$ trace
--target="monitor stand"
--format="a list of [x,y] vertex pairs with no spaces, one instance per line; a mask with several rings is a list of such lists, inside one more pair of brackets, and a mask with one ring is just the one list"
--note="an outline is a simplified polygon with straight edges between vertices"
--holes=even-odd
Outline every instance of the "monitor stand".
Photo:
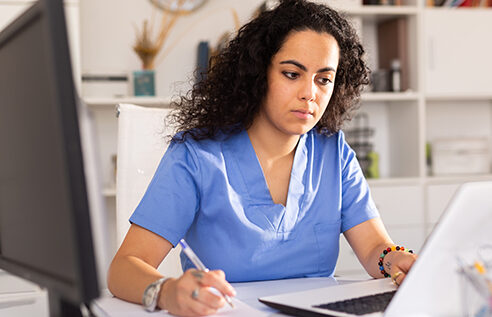
[[[48,290],[49,306],[49,317],[67,317],[71,316],[78,317],[86,317],[87,315],[84,316],[81,311],[81,307],[72,303],[68,301],[64,298],[57,292],[53,290]],[[89,312],[89,316],[93,316],[93,314]]]

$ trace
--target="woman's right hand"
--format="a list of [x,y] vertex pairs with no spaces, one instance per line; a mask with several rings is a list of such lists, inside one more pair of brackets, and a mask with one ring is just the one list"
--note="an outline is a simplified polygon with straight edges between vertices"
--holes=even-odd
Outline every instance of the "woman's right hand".
[[158,306],[163,309],[174,315],[183,316],[201,316],[214,314],[219,309],[226,304],[225,299],[216,292],[213,288],[223,294],[221,295],[235,296],[236,294],[231,285],[226,281],[224,271],[218,270],[205,272],[194,269],[188,269],[182,276],[177,279],[170,279],[164,283],[159,300]]

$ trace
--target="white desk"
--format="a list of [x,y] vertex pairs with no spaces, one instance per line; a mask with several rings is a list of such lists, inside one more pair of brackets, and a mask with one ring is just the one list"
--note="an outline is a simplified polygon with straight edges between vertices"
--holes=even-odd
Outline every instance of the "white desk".
[[[258,297],[305,290],[347,283],[363,279],[365,279],[365,276],[343,278],[337,280],[333,278],[308,278],[281,280],[240,283],[232,283],[233,287],[237,290],[237,295],[234,300],[235,308],[233,309],[226,307],[219,311],[218,316],[284,316],[275,310],[266,306],[258,301]],[[98,316],[133,317],[143,316],[168,316],[165,312],[155,313],[147,313],[142,306],[122,301],[113,297],[108,292],[94,303],[92,308]]]
[[35,316],[46,317],[49,315],[48,306],[48,301],[47,292],[41,289],[35,284],[10,274],[0,269],[0,316],[19,317]]

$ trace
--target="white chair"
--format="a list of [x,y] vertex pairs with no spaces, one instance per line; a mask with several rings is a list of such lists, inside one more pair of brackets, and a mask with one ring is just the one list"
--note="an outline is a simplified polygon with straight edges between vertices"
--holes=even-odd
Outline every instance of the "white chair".
[[[117,109],[118,113],[118,135],[116,184],[117,188],[116,199],[116,222],[117,242],[119,246],[123,240],[130,226],[129,219],[145,192],[168,145],[168,140],[166,136],[170,134],[171,130],[165,126],[165,116],[169,113],[169,109],[144,107],[128,104],[120,104]],[[179,246],[171,250],[171,251],[159,267],[159,271],[166,276],[176,277],[182,274],[179,256],[180,250]]]

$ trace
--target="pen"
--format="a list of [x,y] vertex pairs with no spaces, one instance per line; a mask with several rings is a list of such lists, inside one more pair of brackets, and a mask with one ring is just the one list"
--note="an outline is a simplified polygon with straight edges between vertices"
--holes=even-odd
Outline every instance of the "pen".
[[488,272],[487,271],[483,263],[479,261],[475,261],[473,265],[477,272],[481,275],[485,276],[484,279],[488,288],[490,300],[492,305],[492,281],[487,277],[484,275]]
[[[180,246],[181,245],[182,249],[185,254],[195,266],[198,270],[202,271],[207,272],[209,271],[194,252],[189,246],[183,238],[179,242]],[[234,307],[234,306],[231,299],[228,295],[224,294],[223,295],[227,303],[232,307]]]

